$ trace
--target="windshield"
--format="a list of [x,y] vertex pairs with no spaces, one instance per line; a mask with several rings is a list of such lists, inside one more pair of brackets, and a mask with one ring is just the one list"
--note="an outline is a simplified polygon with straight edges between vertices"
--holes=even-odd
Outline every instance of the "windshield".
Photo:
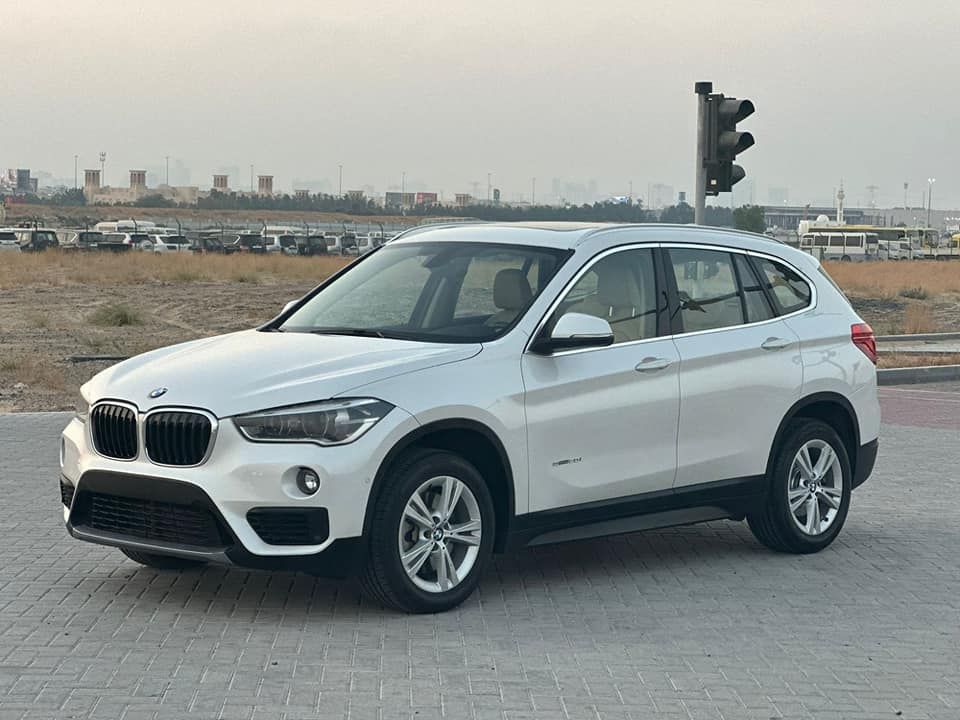
[[185,236],[179,235],[172,235],[170,236],[164,236],[161,238],[163,243],[168,244],[186,245],[189,241]]
[[247,247],[263,245],[263,238],[258,235],[241,235],[239,238],[239,244],[242,246]]
[[283,247],[295,247],[297,243],[296,240],[296,236],[290,235],[279,236],[279,244]]
[[500,337],[519,319],[566,258],[568,253],[555,249],[480,243],[425,243],[386,246],[333,281],[284,322],[280,329],[284,331],[369,335],[436,342],[484,342]]

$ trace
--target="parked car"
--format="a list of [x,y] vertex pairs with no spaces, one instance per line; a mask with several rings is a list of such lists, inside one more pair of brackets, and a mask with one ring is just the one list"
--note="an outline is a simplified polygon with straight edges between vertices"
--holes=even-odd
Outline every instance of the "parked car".
[[20,252],[20,245],[16,233],[10,229],[0,229],[0,251],[5,252]]
[[378,233],[373,233],[369,234],[357,235],[357,248],[358,254],[363,255],[383,245],[386,241],[382,235]]
[[148,239],[141,247],[141,249],[160,254],[187,252],[191,252],[191,245],[187,237],[182,235],[170,234],[150,234]]
[[54,248],[58,246],[58,242],[55,230],[32,228],[14,228],[13,231],[16,236],[21,252],[34,252],[47,250],[49,248]]
[[212,233],[203,233],[193,236],[191,239],[190,251],[197,254],[215,253],[218,254],[231,254],[237,251],[237,247],[233,244],[238,236],[229,234],[225,235],[218,232]]
[[61,233],[59,237],[60,247],[66,250],[77,250],[92,251],[100,249],[104,239],[104,234],[98,231],[82,230],[76,231],[68,231]]
[[104,232],[97,249],[118,252],[128,251],[133,249],[140,250],[148,250],[152,248],[152,243],[148,234],[144,232]]
[[262,235],[253,233],[242,233],[235,236],[231,244],[234,251],[244,253],[263,254],[267,252],[266,241]]
[[138,563],[161,569],[187,569],[209,562],[337,575],[356,573],[371,598],[408,612],[452,609],[472,593],[492,553],[528,546],[712,520],[745,520],[760,543],[783,553],[812,553],[831,545],[845,522],[853,490],[868,478],[875,462],[879,422],[873,333],[811,256],[759,235],[692,226],[460,224],[419,227],[359,259],[258,328],[155,350],[105,370],[82,387],[77,416],[66,427],[61,440],[61,493],[67,530],[78,539],[117,547]]
[[304,256],[309,256],[324,255],[328,254],[326,239],[325,235],[308,235],[304,236],[297,236],[297,242],[298,254]]
[[289,255],[295,255],[299,254],[298,247],[298,236],[291,234],[266,234],[263,238],[265,248],[267,253],[277,253]]

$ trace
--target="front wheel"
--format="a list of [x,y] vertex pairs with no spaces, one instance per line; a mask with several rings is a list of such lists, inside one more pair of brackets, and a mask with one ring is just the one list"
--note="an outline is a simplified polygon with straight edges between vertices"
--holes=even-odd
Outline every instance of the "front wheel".
[[407,455],[391,469],[389,483],[376,499],[371,520],[366,565],[360,579],[364,593],[383,604],[407,612],[420,613],[441,612],[459,605],[473,592],[492,551],[495,523],[492,499],[483,478],[474,466],[458,455],[443,451],[423,450]]
[[790,424],[779,449],[769,478],[768,497],[762,509],[748,515],[748,523],[755,537],[762,543],[773,550],[798,554],[818,552],[832,543],[840,531],[847,515],[851,494],[851,465],[844,445],[834,429],[822,421],[800,418]]

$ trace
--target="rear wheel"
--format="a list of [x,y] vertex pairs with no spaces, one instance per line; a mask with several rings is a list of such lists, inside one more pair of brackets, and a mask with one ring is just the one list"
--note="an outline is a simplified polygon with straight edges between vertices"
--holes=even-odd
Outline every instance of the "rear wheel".
[[122,553],[132,560],[145,566],[162,570],[186,570],[198,568],[206,564],[204,561],[187,559],[174,556],[141,552],[124,548],[120,548]]
[[840,532],[848,511],[851,493],[851,467],[845,447],[834,428],[819,420],[801,419],[792,422],[780,447],[769,478],[768,498],[762,510],[748,515],[748,523],[755,537],[766,546],[777,551],[795,553],[812,553],[827,547]]
[[400,610],[417,613],[440,612],[459,605],[473,592],[492,551],[495,526],[492,498],[482,477],[472,464],[455,454],[443,451],[425,450],[413,453],[400,460],[391,471],[389,484],[376,499],[370,527],[367,563],[361,577],[361,585],[366,594],[381,603]]

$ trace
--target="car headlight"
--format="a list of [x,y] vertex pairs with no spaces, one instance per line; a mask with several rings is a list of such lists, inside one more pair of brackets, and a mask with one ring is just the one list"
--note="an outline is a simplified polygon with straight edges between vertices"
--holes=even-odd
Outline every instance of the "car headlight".
[[89,412],[89,403],[82,393],[78,392],[76,397],[75,404],[76,418],[82,422],[86,422]]
[[359,438],[390,412],[393,406],[388,403],[372,398],[362,398],[328,401],[314,404],[275,409],[234,417],[233,422],[247,439],[259,442],[313,442],[322,445],[339,445],[349,443]]

